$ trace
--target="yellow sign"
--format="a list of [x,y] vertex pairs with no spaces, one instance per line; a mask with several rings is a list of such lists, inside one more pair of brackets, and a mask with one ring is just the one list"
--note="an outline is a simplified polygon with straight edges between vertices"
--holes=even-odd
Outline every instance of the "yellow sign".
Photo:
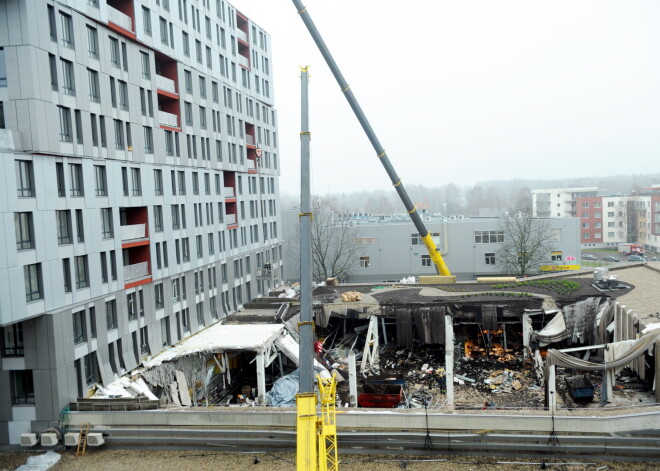
[[542,271],[563,271],[578,270],[582,267],[579,265],[546,265],[540,267],[541,272]]

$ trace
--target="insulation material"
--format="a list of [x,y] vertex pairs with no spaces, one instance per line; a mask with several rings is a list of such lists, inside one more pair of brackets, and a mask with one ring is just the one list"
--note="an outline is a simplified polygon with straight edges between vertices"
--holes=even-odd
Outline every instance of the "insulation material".
[[568,337],[566,326],[563,313],[559,311],[543,329],[533,334],[533,338],[539,340],[540,347],[563,340]]
[[297,369],[290,374],[282,377],[275,381],[271,390],[266,395],[267,405],[274,406],[281,406],[283,407],[295,405],[295,398],[299,388],[299,370]]
[[348,291],[341,294],[341,298],[342,302],[357,302],[362,300],[362,296],[359,292],[353,291]]
[[[549,349],[546,358],[549,363],[554,365],[583,370],[588,371],[599,371],[605,368],[612,369],[625,366],[633,360],[643,354],[650,348],[652,348],[656,340],[660,339],[660,329],[655,329],[644,334],[638,340],[632,341],[634,344],[619,355],[612,358],[607,364],[585,361],[555,349]],[[618,349],[617,344],[623,344],[621,341],[607,345],[610,348]]]
[[599,302],[599,298],[589,298],[564,308],[564,318],[569,339],[572,343],[591,344],[596,343],[597,339],[595,333],[597,309]]

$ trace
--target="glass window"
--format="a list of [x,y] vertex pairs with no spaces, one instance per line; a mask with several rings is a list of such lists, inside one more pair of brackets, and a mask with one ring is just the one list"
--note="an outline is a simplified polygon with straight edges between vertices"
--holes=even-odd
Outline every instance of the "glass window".
[[112,66],[119,68],[120,66],[120,58],[119,41],[115,38],[109,36],[110,44],[110,61]]
[[69,210],[63,210],[59,211],[56,211],[57,235],[58,239],[58,245],[72,244],[71,229],[72,226],[71,221],[71,214]]
[[65,47],[73,49],[75,45],[74,44],[74,39],[72,19],[70,15],[60,12],[61,24],[61,44]]
[[99,57],[98,34],[97,29],[91,26],[87,25],[88,49],[89,57],[91,58],[98,59]]
[[103,239],[106,239],[114,237],[113,228],[113,221],[112,208],[101,208],[102,228],[102,235]]
[[24,266],[24,276],[26,299],[27,302],[38,300],[43,298],[42,280],[41,269],[41,263]]
[[117,329],[117,315],[116,300],[115,299],[106,302],[106,325],[108,330]]
[[17,248],[17,250],[25,250],[34,248],[34,235],[32,213],[30,212],[22,212],[18,213],[14,213],[15,229]]
[[89,286],[88,268],[87,255],[82,256],[77,256],[74,258],[76,277],[76,288],[79,289],[85,288]]
[[2,357],[24,356],[24,351],[23,334],[22,323],[19,322],[2,328]]
[[83,181],[82,164],[70,164],[70,173],[71,181],[70,192],[71,196],[84,196],[84,188]]
[[62,72],[62,92],[65,94],[75,96],[75,81],[73,63],[70,61],[61,58]]
[[60,130],[60,141],[65,142],[72,142],[72,135],[71,116],[70,109],[65,107],[59,106]]
[[106,167],[101,165],[95,165],[94,168],[95,172],[96,196],[107,196],[107,186]]
[[74,312],[72,316],[73,316],[73,324],[74,340],[74,344],[78,344],[84,342],[86,339],[85,310],[82,311]]
[[12,403],[18,405],[35,404],[33,378],[32,370],[16,370],[11,372],[12,394]]

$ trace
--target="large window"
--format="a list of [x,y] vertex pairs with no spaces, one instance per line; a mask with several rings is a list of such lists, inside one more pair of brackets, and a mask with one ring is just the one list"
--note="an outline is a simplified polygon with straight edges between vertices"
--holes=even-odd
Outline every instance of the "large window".
[[143,79],[150,79],[150,70],[149,57],[148,53],[140,51],[141,65],[141,74]]
[[38,300],[43,298],[41,263],[29,265],[24,266],[24,278],[26,298],[27,302]]
[[107,196],[107,184],[106,167],[101,165],[94,165],[95,174],[96,194],[98,196]]
[[141,174],[139,168],[131,168],[132,196],[139,196],[142,194],[141,187]]
[[20,213],[14,213],[15,227],[17,250],[25,250],[34,248],[34,235],[32,213],[30,212],[22,212]]
[[62,70],[62,92],[65,94],[75,96],[75,85],[74,68],[72,62],[61,58]]
[[163,183],[162,170],[158,169],[154,169],[154,192],[156,196],[160,196],[163,195]]
[[128,321],[136,320],[138,316],[137,311],[138,307],[137,304],[137,300],[136,293],[135,292],[127,294]]
[[108,239],[114,237],[113,226],[113,221],[112,208],[101,208],[102,230],[102,235],[103,239]]
[[2,328],[3,335],[2,336],[2,357],[24,356],[24,351],[23,334],[22,323],[16,323]]
[[73,137],[72,130],[71,117],[71,113],[70,109],[62,106],[57,107],[59,111],[60,125],[60,141],[65,142],[72,142]]
[[35,196],[34,185],[33,166],[32,161],[20,160],[16,160],[16,178],[18,197],[31,197]]
[[112,330],[117,328],[117,314],[116,301],[115,299],[105,302],[106,308],[106,325],[108,330]]
[[79,289],[85,288],[89,286],[88,265],[87,255],[82,256],[76,256],[74,259],[75,263],[76,279],[76,288]]
[[69,293],[72,291],[71,274],[70,258],[63,258],[62,261],[62,267],[63,285],[65,293]]
[[475,243],[499,243],[504,242],[504,231],[475,231],[474,236]]
[[74,312],[72,316],[73,316],[73,326],[74,340],[74,344],[78,344],[84,342],[86,339],[85,310],[81,310],[83,311]]
[[156,309],[160,309],[164,308],[164,299],[163,284],[161,283],[154,286],[155,296],[155,305]]
[[111,65],[118,68],[120,67],[120,56],[119,43],[116,38],[110,37],[110,53]]
[[20,370],[16,371],[11,371],[12,395],[12,403],[16,405],[28,405],[35,404],[33,378],[33,374],[31,370]]
[[84,196],[83,173],[81,164],[70,164],[70,173],[71,181],[70,192],[71,196]]
[[98,34],[96,28],[87,25],[88,48],[89,58],[99,59],[99,55]]
[[71,244],[72,242],[71,232],[72,232],[71,218],[71,214],[69,210],[64,210],[60,211],[56,211],[56,216],[58,244],[61,245]]
[[74,44],[74,37],[72,19],[70,15],[60,12],[61,22],[61,42],[63,46],[69,48],[73,49],[75,45]]

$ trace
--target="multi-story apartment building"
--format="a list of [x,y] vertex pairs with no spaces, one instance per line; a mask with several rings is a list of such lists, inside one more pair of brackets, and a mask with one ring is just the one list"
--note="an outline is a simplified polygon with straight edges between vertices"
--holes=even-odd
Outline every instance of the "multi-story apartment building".
[[272,72],[269,35],[225,0],[67,0],[3,0],[0,7],[0,151],[3,181],[0,271],[0,443],[17,443],[21,432],[42,430],[57,420],[63,407],[98,383],[107,383],[140,363],[141,359],[202,329],[270,288],[273,278],[262,277],[260,267],[267,264],[269,277],[280,265],[277,117],[273,105]]
[[572,188],[552,189],[532,190],[533,215],[536,217],[548,218],[561,217],[577,217],[579,208],[578,209],[577,198],[581,197],[596,196],[598,189],[594,187],[586,187],[584,188]]

